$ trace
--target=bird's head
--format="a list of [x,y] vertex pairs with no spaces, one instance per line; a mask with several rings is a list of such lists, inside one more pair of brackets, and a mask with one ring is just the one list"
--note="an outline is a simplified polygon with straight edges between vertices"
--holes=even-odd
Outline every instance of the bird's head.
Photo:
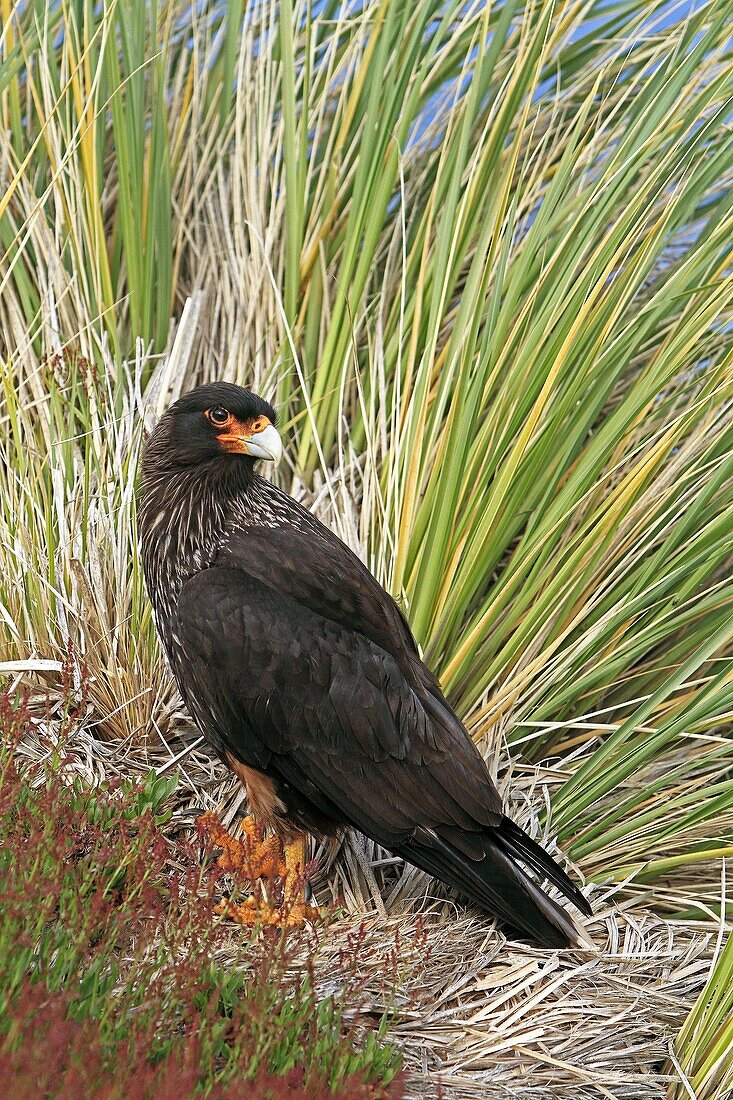
[[188,468],[217,459],[248,460],[250,464],[259,459],[278,462],[282,454],[282,441],[275,427],[275,412],[269,403],[250,391],[226,382],[215,382],[200,386],[186,394],[173,404],[157,424],[146,447],[146,453],[156,464],[176,468]]

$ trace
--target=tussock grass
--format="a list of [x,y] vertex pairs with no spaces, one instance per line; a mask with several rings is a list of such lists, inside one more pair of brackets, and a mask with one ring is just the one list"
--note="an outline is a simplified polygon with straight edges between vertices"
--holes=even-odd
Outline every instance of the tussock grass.
[[[186,387],[213,376],[242,381],[278,401],[289,447],[283,481],[348,539],[406,608],[424,651],[490,760],[513,758],[515,782],[533,792],[533,829],[554,836],[586,875],[651,919],[674,919],[663,935],[713,951],[696,922],[722,928],[721,867],[733,850],[732,704],[733,308],[730,110],[733,76],[727,0],[708,0],[672,20],[664,0],[436,3],[214,4],[113,0],[98,7],[0,2],[0,479],[0,673],[53,691],[70,652],[89,730],[84,767],[89,777],[152,760],[160,768],[191,744],[159,652],[136,558],[134,478],[144,424]],[[660,1008],[650,1008],[657,1062],[712,1090],[731,1006],[714,995],[728,962],[721,961],[672,1053],[658,1045],[669,1024]],[[380,885],[390,910],[426,890],[424,877],[395,871],[372,846],[353,841],[335,873],[352,908],[374,907]],[[188,798],[236,805],[198,746],[179,766]]]
[[669,1091],[672,1097],[688,1095],[692,1092],[699,1098],[723,1096],[733,1088],[733,1068],[730,1057],[733,1023],[733,938],[728,936],[724,946],[725,924],[721,922],[721,930],[709,979],[699,996],[676,1040],[676,1045],[682,1064],[670,1051],[670,1060],[680,1079]]

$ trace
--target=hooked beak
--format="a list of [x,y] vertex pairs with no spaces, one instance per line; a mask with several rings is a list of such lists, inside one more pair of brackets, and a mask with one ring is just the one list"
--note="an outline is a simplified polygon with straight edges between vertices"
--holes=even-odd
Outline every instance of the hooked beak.
[[280,435],[272,424],[268,424],[265,428],[243,441],[246,452],[253,457],[278,463],[282,457],[283,447]]

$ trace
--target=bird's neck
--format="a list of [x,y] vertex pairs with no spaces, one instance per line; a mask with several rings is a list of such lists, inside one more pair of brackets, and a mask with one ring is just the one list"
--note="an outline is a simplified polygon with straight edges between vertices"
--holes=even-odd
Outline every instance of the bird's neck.
[[169,636],[173,614],[181,589],[188,578],[211,565],[219,552],[234,499],[246,494],[248,486],[254,477],[248,464],[228,461],[186,468],[143,468],[143,481],[139,511],[139,527],[144,575],[159,629],[165,640]]

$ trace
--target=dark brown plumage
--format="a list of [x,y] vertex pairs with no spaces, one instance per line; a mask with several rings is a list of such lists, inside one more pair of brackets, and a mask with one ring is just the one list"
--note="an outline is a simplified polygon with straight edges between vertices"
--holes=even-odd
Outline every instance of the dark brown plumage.
[[403,613],[355,555],[338,538],[296,502],[253,472],[256,458],[280,457],[274,410],[258,396],[226,383],[213,383],[186,394],[161,418],[144,450],[140,528],[144,570],[160,636],[184,700],[209,744],[246,780],[253,807],[284,835],[303,829],[322,834],[350,825],[457,889],[474,902],[545,945],[567,946],[579,940],[573,920],[534,880],[547,878],[585,913],[591,912],[585,898],[559,865],[506,816],[482,758],[421,658]]

